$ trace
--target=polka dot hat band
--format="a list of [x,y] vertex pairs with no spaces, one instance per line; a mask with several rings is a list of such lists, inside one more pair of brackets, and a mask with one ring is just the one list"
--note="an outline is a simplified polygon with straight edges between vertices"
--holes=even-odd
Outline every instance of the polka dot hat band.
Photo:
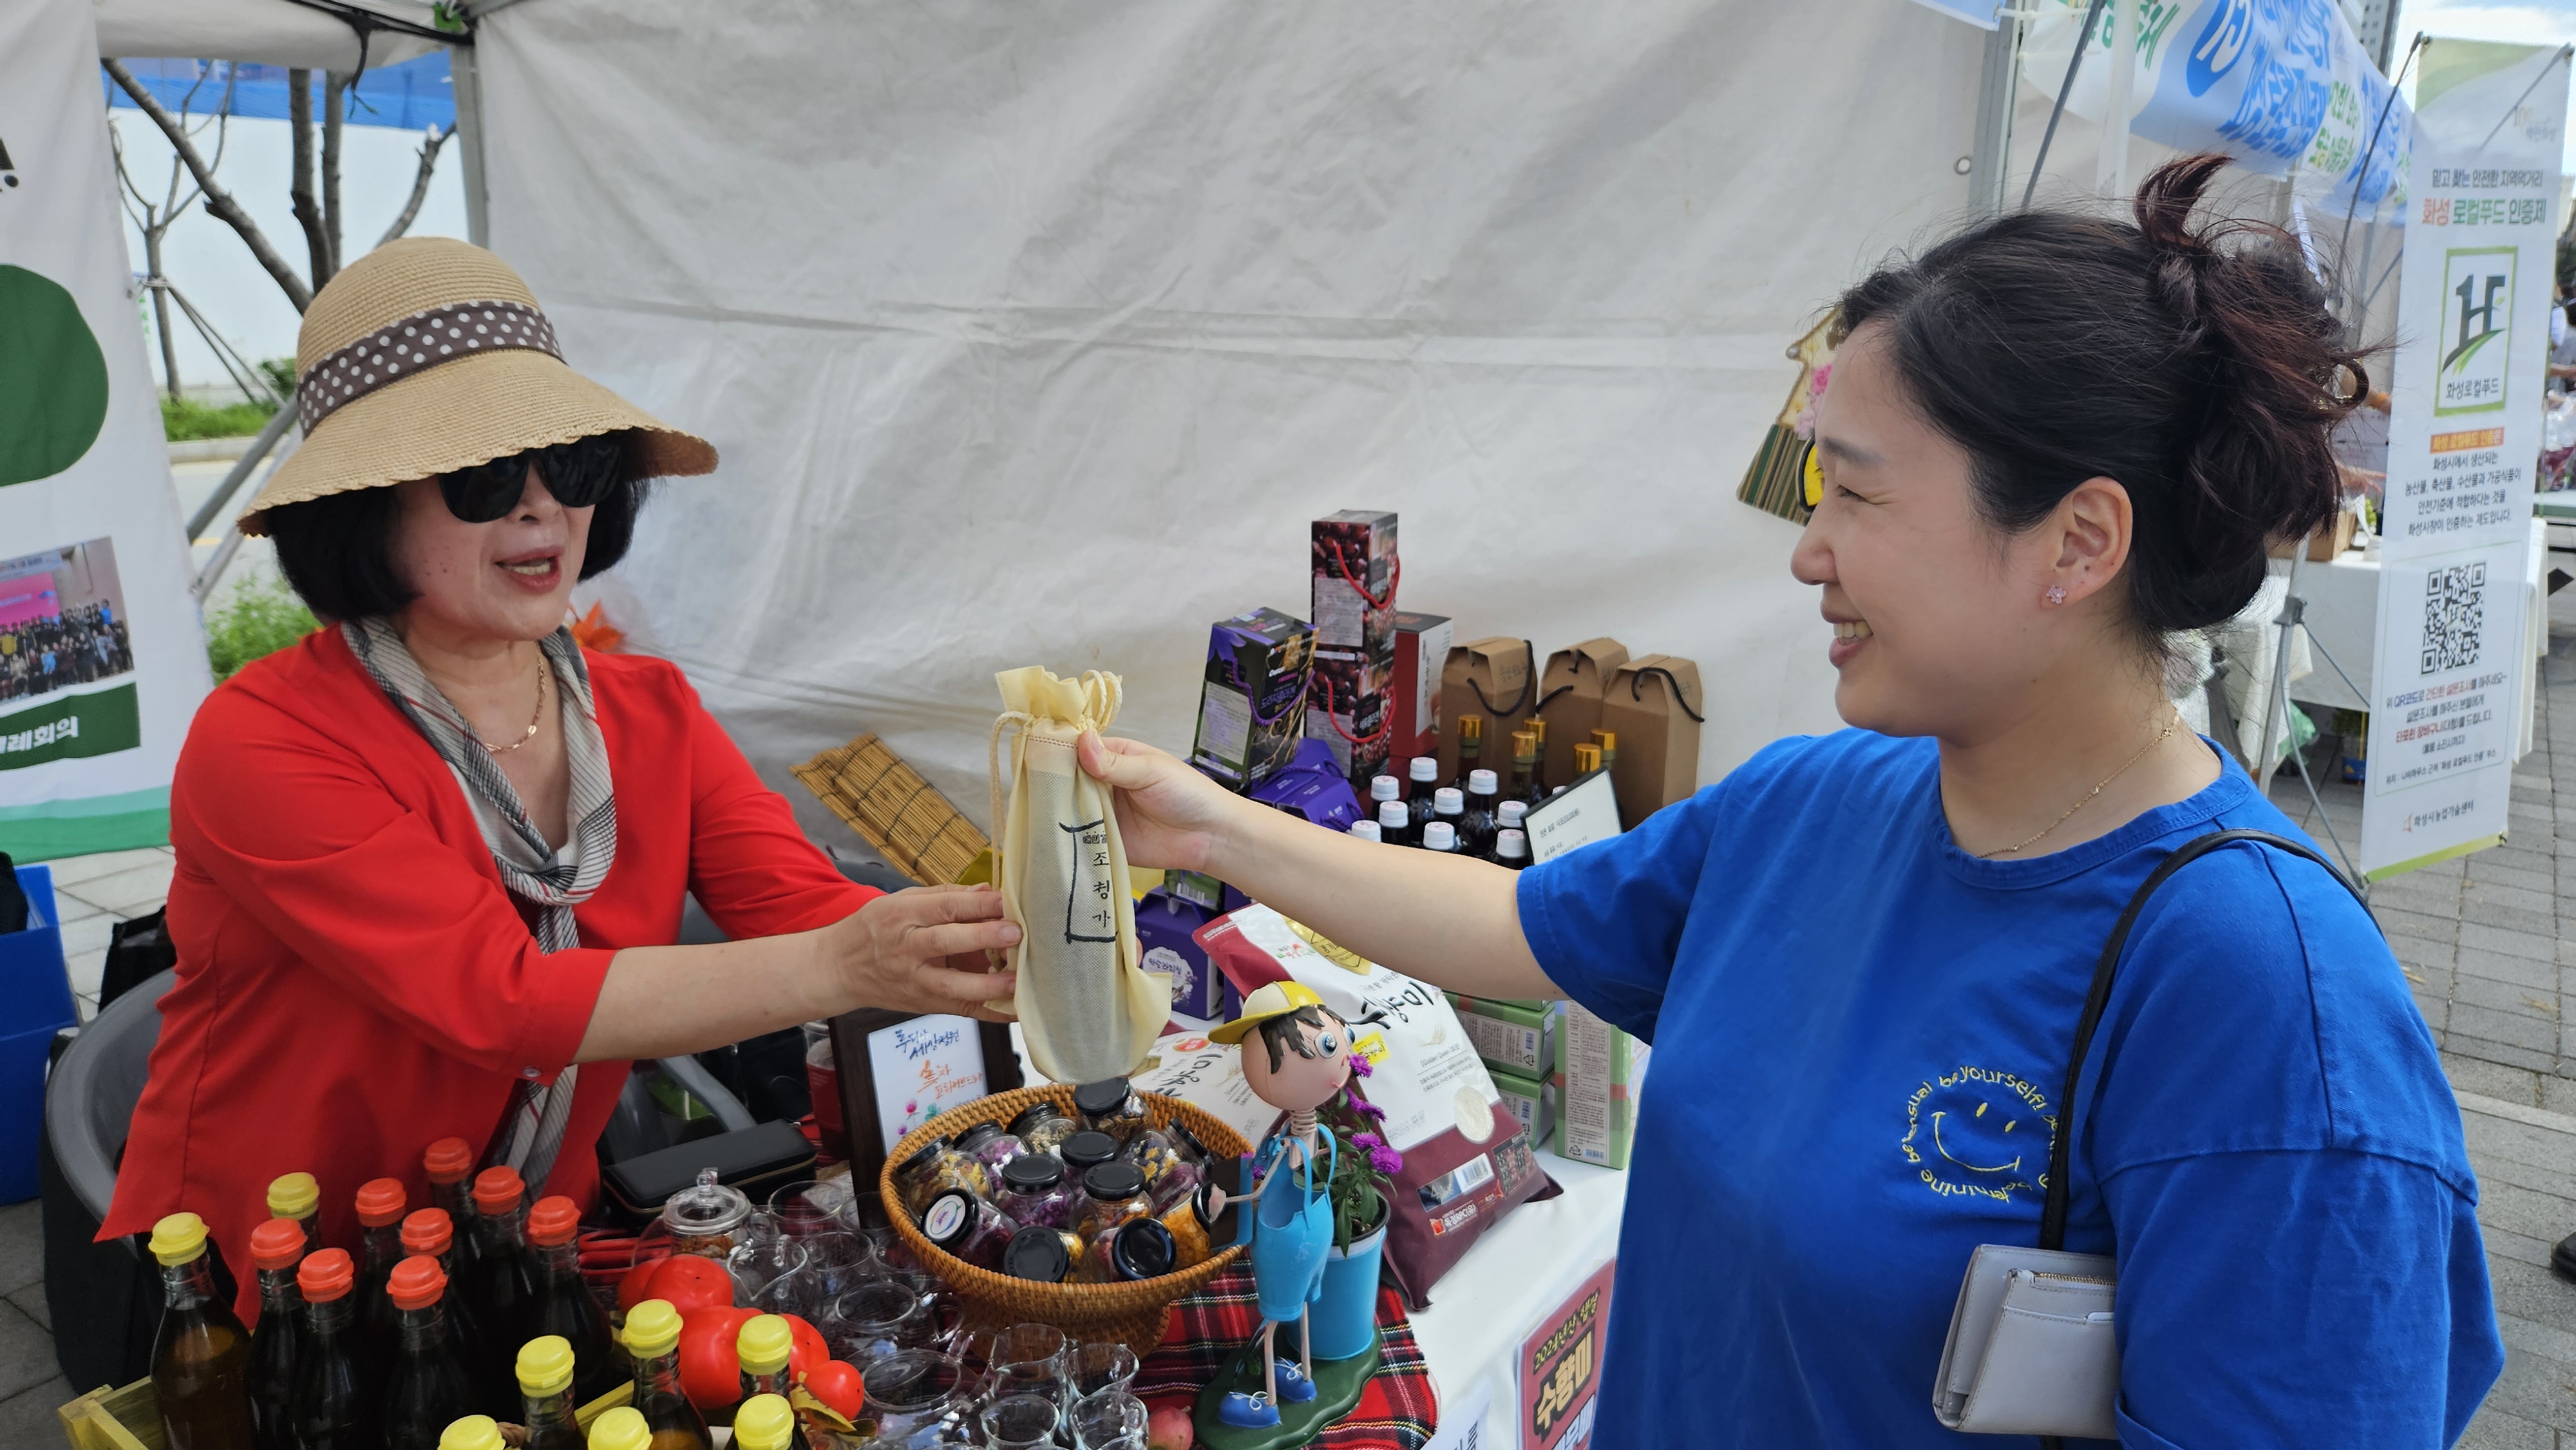
[[425,310],[332,353],[303,374],[297,389],[299,425],[308,433],[331,412],[404,376],[488,349],[529,348],[562,360],[553,328],[538,309],[503,300],[483,300]]

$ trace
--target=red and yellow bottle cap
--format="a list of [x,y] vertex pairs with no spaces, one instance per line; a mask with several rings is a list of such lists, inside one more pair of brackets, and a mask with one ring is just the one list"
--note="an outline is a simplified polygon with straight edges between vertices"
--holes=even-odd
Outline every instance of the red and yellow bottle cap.
[[149,1241],[149,1247],[157,1261],[166,1266],[180,1265],[194,1260],[204,1252],[209,1231],[200,1216],[191,1212],[179,1212],[164,1217],[156,1223]]
[[426,1308],[440,1300],[447,1286],[447,1277],[435,1259],[424,1255],[404,1258],[394,1269],[387,1282],[387,1293],[397,1309],[414,1310]]
[[522,1394],[533,1399],[561,1393],[570,1385],[575,1369],[575,1360],[568,1339],[558,1335],[544,1335],[528,1341],[518,1353],[513,1367]]
[[446,1253],[453,1244],[453,1224],[446,1210],[432,1206],[411,1212],[402,1220],[401,1245],[407,1253],[434,1256]]
[[775,1394],[760,1394],[746,1399],[736,1412],[733,1424],[734,1443],[743,1450],[788,1450],[795,1425],[794,1414],[787,1400]]
[[505,1166],[496,1166],[484,1170],[473,1179],[472,1198],[479,1213],[496,1216],[515,1210],[525,1196],[525,1185],[517,1171]]
[[670,1301],[648,1298],[628,1311],[621,1338],[630,1356],[640,1359],[656,1356],[671,1351],[682,1329],[682,1318]]
[[452,1422],[441,1434],[438,1450],[505,1450],[506,1443],[500,1434],[496,1422],[489,1416],[471,1415]]
[[298,1267],[297,1286],[308,1303],[328,1302],[346,1296],[354,1285],[355,1273],[353,1261],[347,1251],[339,1248],[324,1248],[307,1255]]
[[653,1437],[648,1423],[640,1412],[629,1406],[617,1406],[602,1413],[591,1425],[588,1441],[589,1450],[649,1450]]
[[746,1320],[737,1334],[737,1349],[740,1366],[744,1373],[768,1375],[780,1372],[789,1362],[793,1345],[793,1332],[784,1318],[773,1314],[761,1314]]
[[450,1183],[464,1180],[472,1173],[473,1155],[470,1147],[462,1137],[447,1137],[433,1142],[424,1153],[423,1166],[428,1181],[434,1183]]
[[355,1208],[362,1225],[370,1228],[389,1226],[400,1222],[407,1206],[407,1191],[399,1179],[379,1178],[367,1182],[360,1187],[355,1198]]
[[311,1217],[318,1209],[320,1198],[318,1182],[312,1173],[296,1172],[283,1175],[273,1180],[267,1188],[266,1204],[272,1216],[299,1220]]
[[550,1196],[538,1200],[532,1208],[526,1230],[527,1242],[537,1246],[551,1246],[571,1242],[579,1228],[579,1211],[571,1198],[563,1196]]
[[257,1270],[272,1271],[294,1268],[304,1254],[306,1245],[302,1224],[293,1218],[277,1217],[265,1221],[253,1231],[250,1242],[253,1265]]

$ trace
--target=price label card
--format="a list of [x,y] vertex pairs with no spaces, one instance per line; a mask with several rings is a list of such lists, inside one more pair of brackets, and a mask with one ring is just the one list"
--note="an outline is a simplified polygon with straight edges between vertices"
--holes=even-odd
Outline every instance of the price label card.
[[1534,808],[1525,819],[1532,863],[1543,863],[1579,847],[1620,834],[1622,828],[1610,772],[1596,771]]

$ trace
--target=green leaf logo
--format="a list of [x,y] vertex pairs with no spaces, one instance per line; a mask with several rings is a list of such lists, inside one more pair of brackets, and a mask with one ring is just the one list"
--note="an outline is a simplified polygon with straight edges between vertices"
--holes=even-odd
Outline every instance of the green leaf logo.
[[0,487],[51,477],[75,464],[95,442],[106,415],[110,386],[103,352],[70,293],[52,281],[22,267],[0,264]]

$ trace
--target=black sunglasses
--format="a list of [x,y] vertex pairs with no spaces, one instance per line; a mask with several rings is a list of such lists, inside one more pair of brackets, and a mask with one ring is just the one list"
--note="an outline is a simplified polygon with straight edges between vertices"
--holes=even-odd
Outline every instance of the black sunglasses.
[[438,481],[448,509],[460,522],[489,523],[506,517],[523,496],[528,472],[533,465],[550,496],[567,509],[600,505],[626,476],[626,440],[621,434],[611,433],[526,451],[441,475]]

